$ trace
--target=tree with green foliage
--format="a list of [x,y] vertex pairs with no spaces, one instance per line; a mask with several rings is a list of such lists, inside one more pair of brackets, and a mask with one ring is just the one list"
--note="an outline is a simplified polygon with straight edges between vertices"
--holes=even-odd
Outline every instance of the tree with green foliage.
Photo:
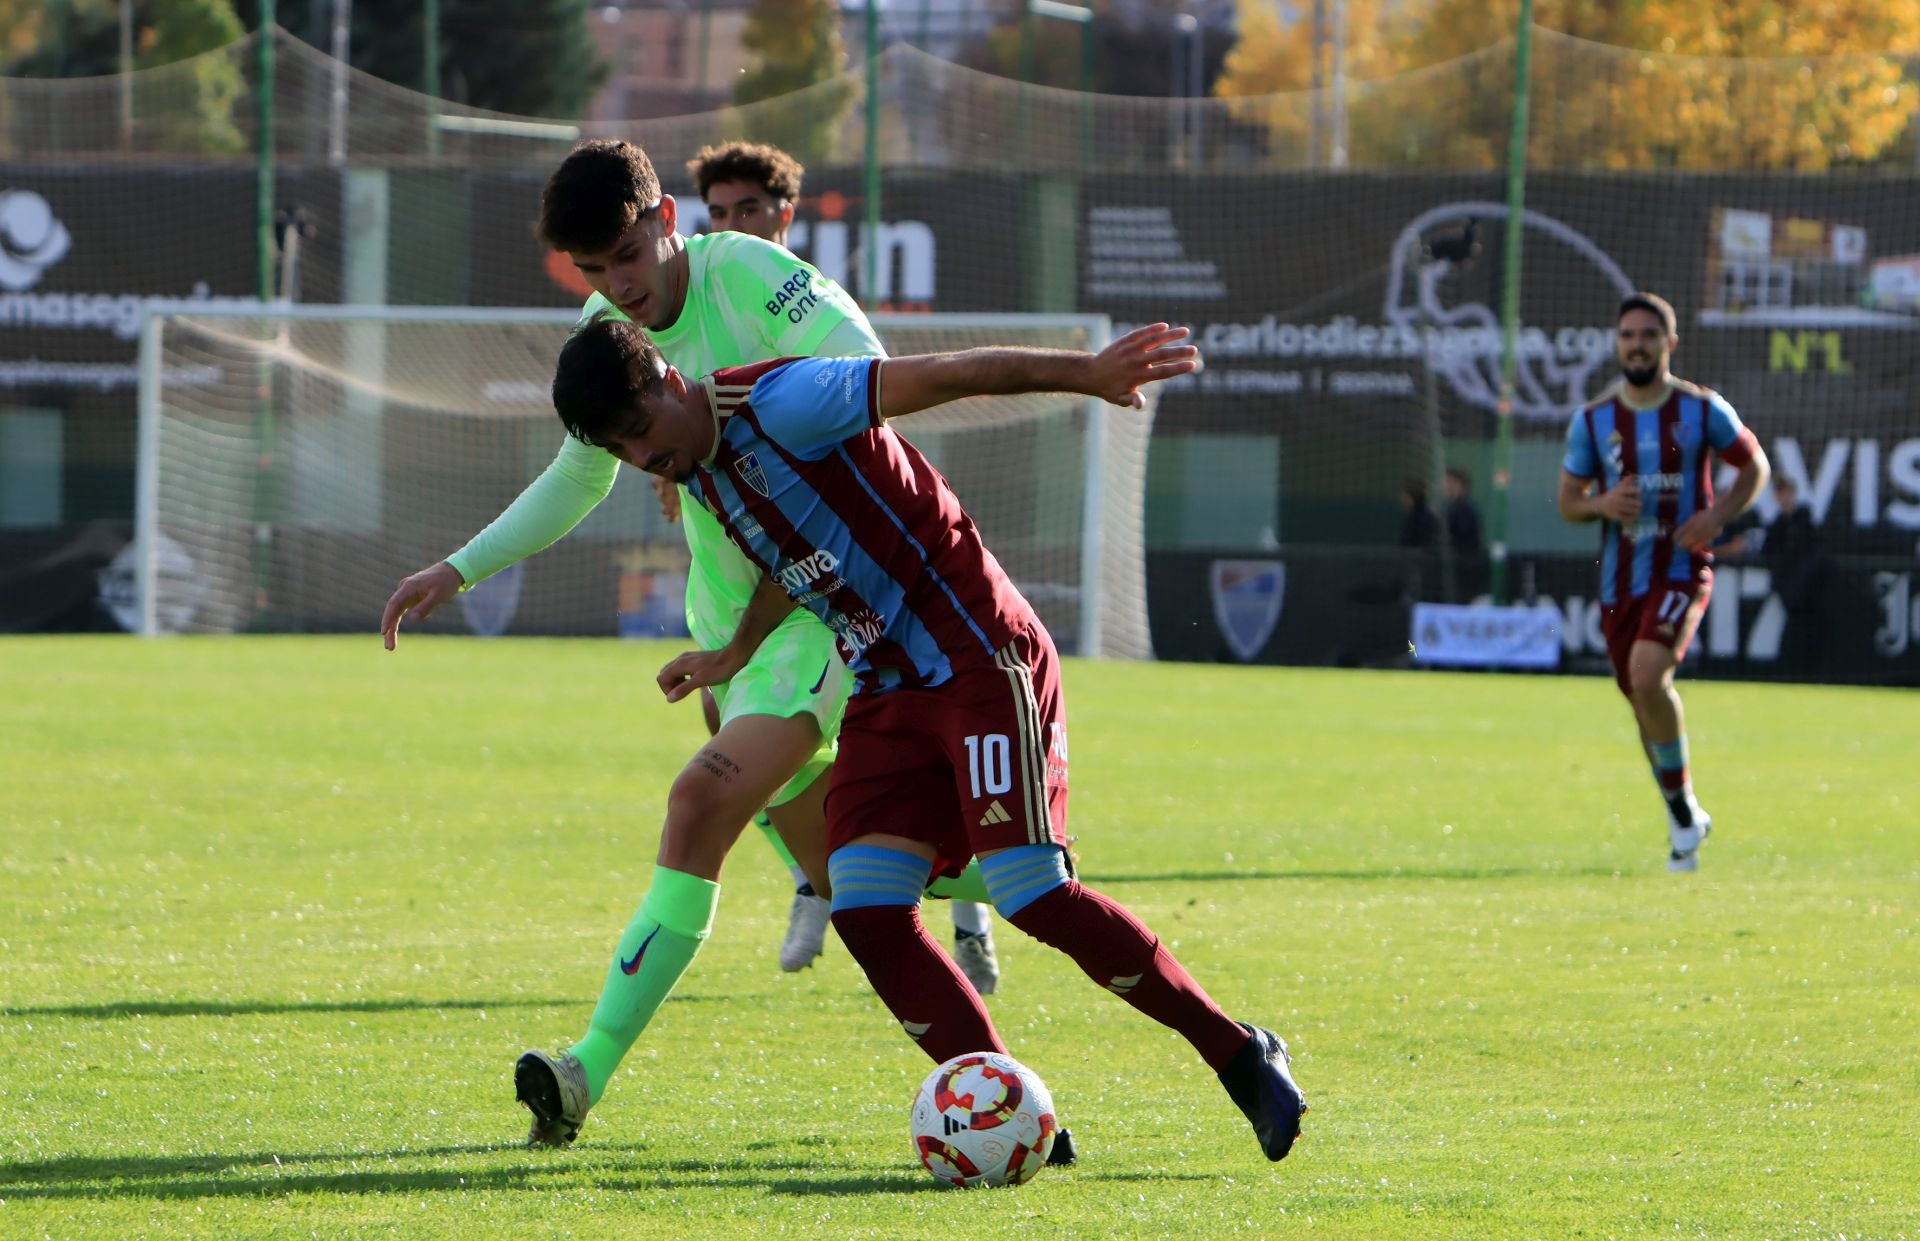
[[733,100],[741,106],[792,95],[778,105],[745,109],[741,119],[752,139],[774,143],[808,161],[832,158],[839,128],[859,91],[843,74],[848,57],[840,31],[840,12],[835,0],[755,0],[742,31],[742,44],[759,59],[737,82]]
[[[221,152],[244,148],[245,137],[235,123],[234,108],[245,91],[245,80],[235,60],[215,53],[244,38],[245,30],[229,0],[133,0],[133,69],[144,70],[192,60],[190,106],[182,109],[179,94],[169,91],[167,108],[144,114],[135,95],[135,146],[142,150]],[[121,71],[118,0],[56,0],[39,11],[31,40],[6,40],[6,50],[15,54],[0,75],[27,77],[101,77]]]
[[[596,7],[588,0],[441,0],[439,33],[440,95],[451,101],[521,116],[573,119],[580,118],[609,74],[589,31]],[[348,59],[354,68],[416,91],[427,85],[425,11],[419,0],[352,0]],[[274,11],[277,24],[324,51],[330,52],[330,23],[334,0],[279,0]],[[257,25],[258,0],[236,0],[237,10],[250,27]]]
[[[55,0],[50,4],[0,0],[0,14],[11,26],[15,11],[34,20],[7,34],[0,46],[12,56],[0,64],[0,76],[47,78],[109,76],[120,70],[119,0]],[[244,37],[245,30],[229,0],[135,0],[132,13],[136,70],[157,67],[223,47]]]

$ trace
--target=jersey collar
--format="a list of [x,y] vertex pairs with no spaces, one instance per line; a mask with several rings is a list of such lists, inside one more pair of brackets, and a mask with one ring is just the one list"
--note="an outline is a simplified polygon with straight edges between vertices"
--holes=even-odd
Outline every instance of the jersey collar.
[[1675,391],[1670,379],[1662,385],[1656,400],[1644,406],[1637,405],[1628,398],[1627,389],[1624,383],[1619,387],[1617,399],[1622,406],[1639,413],[1652,412],[1663,407]]
[[698,383],[712,420],[713,439],[710,451],[706,458],[697,463],[700,469],[711,471],[716,460],[721,442],[721,421],[714,390],[710,380],[703,380]]

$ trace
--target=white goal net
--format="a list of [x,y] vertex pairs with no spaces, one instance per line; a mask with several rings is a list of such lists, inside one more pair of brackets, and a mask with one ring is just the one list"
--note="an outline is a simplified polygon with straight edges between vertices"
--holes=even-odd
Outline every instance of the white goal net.
[[[446,556],[500,512],[549,462],[565,436],[547,398],[554,358],[575,316],[567,310],[276,306],[257,311],[153,313],[142,339],[137,591],[142,632],[372,632],[395,581]],[[1142,511],[1151,414],[1113,409],[1082,396],[979,398],[915,416],[900,428],[949,479],[993,550],[1067,653],[1148,658]],[[683,589],[686,549],[679,532],[662,518],[646,481],[626,469],[612,494],[567,539],[463,596],[428,622],[428,632],[588,636],[671,632]],[[893,355],[1005,343],[1098,349],[1108,337],[1104,316],[880,315],[873,321]]]

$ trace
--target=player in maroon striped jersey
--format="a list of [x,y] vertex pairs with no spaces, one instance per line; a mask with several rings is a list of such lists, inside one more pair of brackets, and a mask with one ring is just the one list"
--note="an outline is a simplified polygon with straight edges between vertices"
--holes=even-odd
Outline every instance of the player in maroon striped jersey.
[[[1728,403],[1718,394],[1672,375],[1668,366],[1678,340],[1674,310],[1663,298],[1636,292],[1619,306],[1616,349],[1624,380],[1575,414],[1569,427],[1557,507],[1568,522],[1601,522],[1600,593],[1607,650],[1618,686],[1632,705],[1642,744],[1668,809],[1670,871],[1693,871],[1713,821],[1695,799],[1690,782],[1683,710],[1672,680],[1706,608],[1712,585],[1710,544],[1758,497],[1770,473],[1765,453]],[[1715,456],[1740,472],[1725,494],[1715,497],[1711,468]]]

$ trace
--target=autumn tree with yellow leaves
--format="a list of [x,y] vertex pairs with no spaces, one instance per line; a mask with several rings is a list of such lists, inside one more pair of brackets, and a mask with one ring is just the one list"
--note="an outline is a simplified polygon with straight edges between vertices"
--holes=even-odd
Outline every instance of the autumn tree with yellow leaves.
[[[1609,0],[1539,0],[1536,10],[1529,159],[1536,168],[1818,171],[1879,160],[1896,150],[1911,151],[1920,97],[1911,66],[1920,51],[1920,4],[1912,0],[1833,0],[1790,7],[1773,0],[1700,0],[1685,4],[1623,4]],[[1513,45],[1519,0],[1416,0],[1383,17],[1380,0],[1348,0],[1347,107],[1353,165],[1493,168],[1503,161],[1514,90]],[[1303,5],[1283,18],[1271,0],[1242,0],[1241,37],[1216,88],[1243,116],[1265,122],[1277,146],[1301,140],[1309,113],[1310,33]]]

